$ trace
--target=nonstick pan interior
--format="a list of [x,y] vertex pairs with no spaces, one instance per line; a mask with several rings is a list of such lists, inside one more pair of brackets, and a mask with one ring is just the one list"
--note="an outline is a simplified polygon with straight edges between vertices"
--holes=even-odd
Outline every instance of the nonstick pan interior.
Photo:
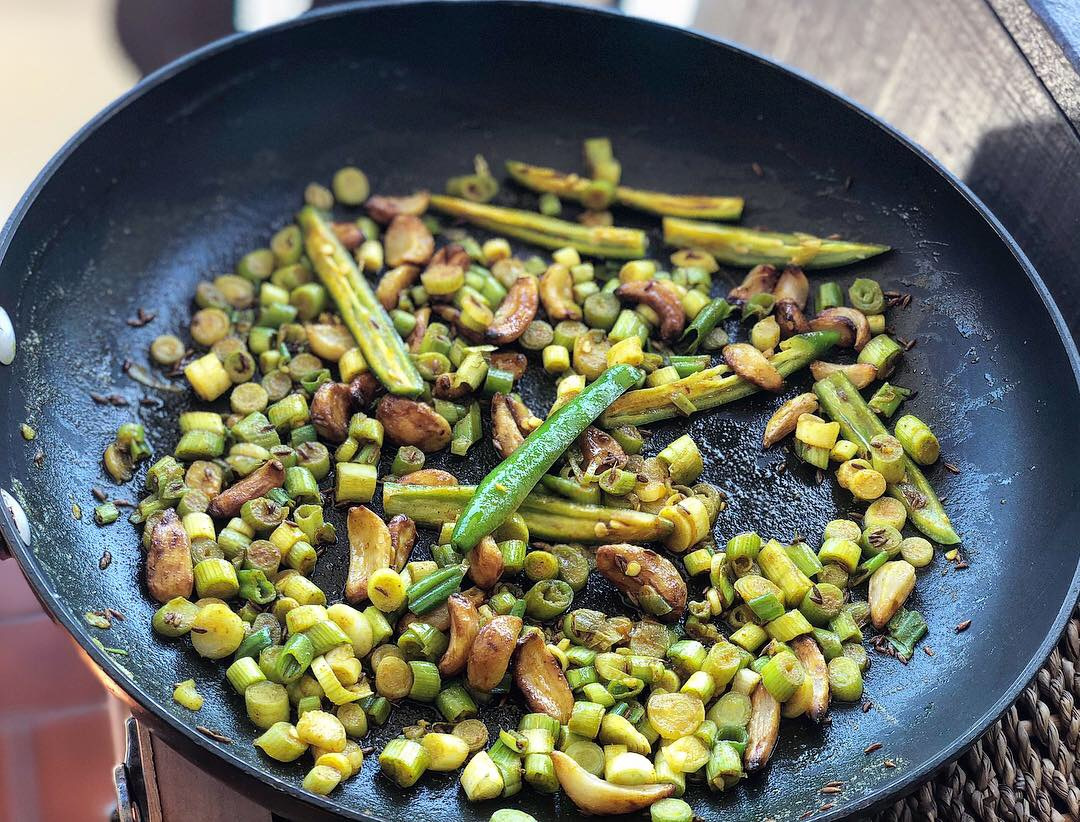
[[[956,475],[938,465],[929,472],[963,536],[963,571],[939,557],[921,576],[914,604],[926,616],[933,657],[918,652],[909,665],[876,654],[867,682],[868,711],[839,708],[824,729],[786,721],[769,771],[725,795],[689,792],[702,817],[793,820],[822,804],[819,788],[833,779],[845,782],[835,806],[815,818],[834,818],[890,798],[963,749],[1008,705],[1044,658],[1075,598],[1078,476],[1076,353],[1042,287],[994,221],[925,158],[853,106],[754,56],[701,37],[605,13],[535,4],[413,3],[337,10],[209,49],[155,76],[79,135],[46,170],[0,237],[0,304],[11,314],[20,342],[15,364],[0,370],[4,486],[23,503],[32,525],[32,545],[14,545],[20,562],[46,604],[112,679],[205,765],[281,812],[306,817],[319,811],[353,818],[486,819],[498,802],[473,807],[459,800],[455,775],[427,775],[414,790],[401,791],[379,776],[374,758],[328,799],[299,799],[303,767],[273,764],[250,746],[254,734],[219,665],[199,660],[184,642],[161,642],[150,634],[137,534],[124,523],[101,530],[91,522],[92,485],[134,499],[138,484],[114,489],[99,465],[101,451],[121,421],[145,422],[156,453],[167,453],[178,439],[173,420],[187,397],[142,389],[124,373],[125,360],[143,362],[153,336],[186,326],[194,284],[224,271],[290,218],[306,182],[325,179],[347,161],[364,167],[379,192],[404,193],[467,170],[474,154],[575,168],[582,137],[612,135],[629,184],[676,191],[745,194],[749,203],[744,223],[889,243],[896,251],[869,263],[812,279],[871,276],[914,297],[910,309],[893,312],[896,334],[915,341],[897,381],[920,392],[906,407],[936,428]],[[730,495],[716,532],[721,539],[748,528],[785,539],[797,531],[818,544],[824,522],[849,508],[845,495],[777,452],[761,453],[759,432],[780,398],[758,397],[690,421],[655,426],[654,449],[688,429],[708,448],[707,478]],[[526,791],[504,803],[546,818],[577,818],[570,804]],[[340,592],[346,565],[343,541],[321,559],[315,578],[329,592]],[[170,699],[174,682],[193,676],[207,703],[196,717]],[[477,480],[496,459],[486,441],[474,460],[443,459],[463,480]],[[83,613],[109,606],[128,617],[105,633],[86,625]],[[402,722],[431,713],[409,708],[372,737],[377,748]],[[612,591],[593,581],[583,603],[615,608]],[[89,394],[117,391],[129,401],[125,407],[97,406]],[[137,329],[125,322],[141,307],[157,313],[154,322]],[[202,724],[234,741],[220,744],[192,729]],[[39,431],[32,444],[18,436],[22,420]],[[805,374],[790,382],[789,395],[810,385]]]

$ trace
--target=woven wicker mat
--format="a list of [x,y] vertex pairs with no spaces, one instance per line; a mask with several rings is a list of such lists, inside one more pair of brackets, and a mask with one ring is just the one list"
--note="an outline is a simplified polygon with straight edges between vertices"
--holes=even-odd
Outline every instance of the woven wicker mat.
[[1061,639],[1038,674],[1004,716],[980,740],[957,761],[946,766],[910,796],[876,817],[876,822],[889,822],[994,820],[1055,822],[1080,819],[1080,651],[1080,606],[1074,612]]

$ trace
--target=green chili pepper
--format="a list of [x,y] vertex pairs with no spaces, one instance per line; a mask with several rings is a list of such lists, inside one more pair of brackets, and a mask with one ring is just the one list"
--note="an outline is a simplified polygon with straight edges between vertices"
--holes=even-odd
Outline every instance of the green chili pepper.
[[262,570],[239,570],[237,574],[239,585],[239,595],[241,599],[245,599],[259,605],[265,605],[273,601],[277,594],[274,584],[269,581]]
[[495,530],[517,508],[551,466],[600,414],[641,377],[641,372],[632,366],[618,365],[607,370],[594,382],[552,415],[525,439],[523,444],[484,478],[457,521],[452,537],[454,548],[463,553],[475,546],[482,538]]
[[698,347],[702,340],[721,322],[731,314],[733,307],[724,298],[715,298],[700,311],[678,340],[676,347],[687,354],[692,354]]
[[273,643],[271,630],[268,626],[249,634],[241,643],[234,655],[234,659],[239,659],[247,657],[257,658],[263,649],[270,647]]
[[310,639],[305,634],[294,634],[285,643],[275,663],[274,672],[278,680],[287,685],[298,680],[309,667],[314,655],[314,647]]

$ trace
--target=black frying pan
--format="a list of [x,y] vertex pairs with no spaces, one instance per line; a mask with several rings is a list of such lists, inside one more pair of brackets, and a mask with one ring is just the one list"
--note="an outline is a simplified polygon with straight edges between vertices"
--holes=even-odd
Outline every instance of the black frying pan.
[[[1077,353],[1045,288],[1013,242],[971,194],[912,145],[850,103],[769,62],[708,38],[603,12],[539,4],[422,2],[330,10],[281,27],[216,44],[157,73],[93,121],[45,168],[0,236],[0,303],[12,317],[20,345],[15,363],[0,369],[4,445],[0,481],[25,507],[33,537],[25,544],[3,513],[4,535],[42,601],[142,715],[202,764],[285,815],[402,819],[486,819],[493,807],[460,803],[455,776],[428,775],[414,791],[400,791],[378,776],[374,760],[327,800],[302,796],[302,767],[272,764],[251,748],[252,731],[219,666],[151,635],[136,534],[124,524],[101,530],[72,516],[73,501],[90,513],[92,484],[107,487],[100,452],[120,421],[144,420],[157,453],[167,452],[177,440],[172,421],[187,398],[145,390],[123,374],[124,359],[142,360],[153,336],[185,325],[195,281],[226,269],[289,217],[303,185],[352,160],[366,169],[380,191],[395,193],[433,185],[468,166],[473,153],[571,167],[582,136],[612,134],[629,183],[677,191],[738,192],[750,198],[745,223],[886,242],[897,250],[839,276],[868,275],[913,294],[912,307],[894,315],[897,333],[917,340],[898,381],[921,391],[907,407],[934,425],[960,474],[930,470],[962,535],[970,568],[957,572],[941,558],[921,576],[914,605],[927,616],[934,658],[918,653],[909,666],[876,655],[866,688],[873,710],[838,709],[824,730],[788,721],[769,770],[722,797],[692,790],[694,809],[704,817],[793,820],[822,803],[819,787],[836,778],[847,785],[824,819],[861,811],[900,795],[964,749],[1009,705],[1049,653],[1076,598],[1080,446]],[[783,453],[760,453],[760,431],[777,398],[758,397],[691,421],[655,427],[661,444],[688,427],[710,452],[708,477],[732,496],[717,528],[721,537],[751,527],[782,538],[799,529],[816,541],[826,520],[849,505],[844,495],[796,467],[778,474]],[[569,805],[525,791],[508,803],[544,818],[576,816]],[[197,719],[171,700],[173,682],[193,676],[208,700]],[[315,578],[329,591],[341,590],[346,561],[340,549],[322,559]],[[128,616],[106,633],[86,626],[82,614],[108,605]],[[446,462],[465,479],[476,480],[495,460],[486,442],[480,460]],[[88,394],[118,390],[130,400],[128,408],[96,407]],[[584,602],[615,608],[614,597],[593,581]],[[146,328],[128,327],[139,306],[159,312]],[[219,744],[193,730],[198,722],[233,739]],[[18,435],[23,419],[39,431],[32,445]],[[129,650],[124,658],[104,652],[94,641]],[[146,395],[165,400],[157,409],[137,404]],[[393,727],[423,711],[395,712]],[[46,455],[40,468],[31,461],[39,445]],[[113,564],[98,570],[106,548]],[[806,390],[805,374],[789,390]]]

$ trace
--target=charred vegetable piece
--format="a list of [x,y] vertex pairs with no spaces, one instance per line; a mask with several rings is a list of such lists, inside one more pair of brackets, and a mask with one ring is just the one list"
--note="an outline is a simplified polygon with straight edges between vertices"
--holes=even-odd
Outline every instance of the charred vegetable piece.
[[157,602],[166,603],[177,597],[188,597],[192,593],[194,582],[190,540],[174,509],[166,509],[153,526],[146,562],[146,582],[151,595]]
[[518,507],[540,479],[569,446],[608,406],[640,377],[640,371],[632,366],[620,365],[609,369],[597,380],[557,411],[532,433],[518,449],[484,478],[460,515],[451,538],[454,547],[462,553],[470,549],[483,537],[491,533]]
[[787,266],[780,275],[772,292],[778,304],[785,301],[794,303],[799,310],[806,308],[809,295],[809,282],[803,270],[797,266]]
[[515,419],[520,430],[527,435],[541,426],[543,421],[532,413],[532,412],[520,397],[514,394],[507,396],[506,400],[511,412]]
[[228,518],[237,516],[245,502],[265,496],[271,489],[280,487],[284,484],[285,472],[282,463],[277,460],[270,460],[227,489],[216,495],[210,502],[207,511],[213,518]]
[[781,337],[785,339],[796,334],[806,333],[811,330],[811,326],[806,319],[802,309],[793,301],[784,299],[777,302],[774,307],[774,318],[780,329]]
[[496,392],[491,401],[492,442],[498,452],[503,459],[507,458],[523,444],[525,437],[516,420],[506,396]]
[[396,571],[400,572],[405,566],[417,539],[417,531],[415,522],[406,515],[397,515],[392,518],[387,525],[391,540],[392,549],[391,566]]
[[391,220],[383,239],[387,264],[395,267],[405,265],[425,266],[432,258],[434,253],[434,239],[427,227],[416,215],[399,214]]
[[759,294],[771,294],[779,278],[779,274],[775,266],[767,264],[757,264],[745,276],[741,284],[728,291],[728,301],[739,303],[745,303]]
[[794,265],[807,269],[822,269],[846,265],[879,255],[889,250],[888,246],[818,238],[808,234],[759,231],[747,228],[692,221],[673,217],[666,217],[663,222],[664,242],[672,246],[702,249],[714,255],[718,262],[739,266],[766,264],[778,266]]
[[751,718],[747,727],[748,739],[744,753],[744,765],[748,773],[764,768],[772,754],[777,740],[780,720],[780,704],[772,695],[763,683],[759,683],[751,695]]
[[[697,411],[710,409],[751,395],[759,389],[755,384],[735,374],[731,374],[726,366],[715,366],[673,382],[653,387],[630,391],[612,403],[600,418],[600,426],[610,429],[623,425],[641,425],[675,417],[681,413],[674,396],[680,394],[686,397]],[[835,344],[839,335],[829,332],[813,332],[793,337],[781,344],[781,350],[769,362],[782,377],[787,377],[810,364]]]
[[378,223],[386,225],[399,215],[421,216],[428,209],[430,194],[426,191],[419,191],[410,195],[402,196],[390,196],[376,195],[368,198],[365,204],[365,208],[371,219]]
[[808,324],[813,331],[833,331],[840,334],[839,347],[851,347],[860,352],[870,340],[870,327],[865,315],[855,309],[843,307],[835,307],[821,312]]
[[479,691],[490,692],[501,682],[507,670],[522,628],[522,619],[512,615],[504,615],[495,617],[480,629],[469,653],[467,664],[467,678],[469,685]]
[[376,413],[378,419],[383,425],[387,436],[394,444],[414,446],[427,453],[441,450],[450,442],[452,430],[448,422],[429,405],[425,403],[387,395],[380,400]]
[[[741,197],[722,197],[698,195],[676,195],[615,185],[613,200],[618,204],[653,214],[703,219],[738,220],[742,213],[744,201]],[[507,161],[506,168],[515,181],[534,191],[554,194],[561,198],[584,202],[589,198],[589,191],[593,181],[574,174],[566,174],[550,168],[535,166],[516,161]]]
[[356,339],[365,359],[380,381],[392,393],[407,396],[418,396],[424,389],[424,383],[412,362],[386,311],[378,301],[349,253],[340,243],[326,219],[315,209],[309,206],[302,209],[297,218],[304,235],[306,250],[317,273],[335,302],[346,325]]
[[574,706],[574,698],[562,669],[555,657],[547,647],[541,634],[533,632],[520,641],[514,656],[514,683],[524,696],[527,705],[531,711],[546,714],[558,720],[560,724],[567,724]]
[[401,292],[416,283],[420,275],[420,269],[417,265],[403,264],[389,270],[381,278],[375,291],[376,297],[385,310],[391,311],[398,306]]
[[681,300],[677,292],[666,281],[654,280],[625,282],[616,289],[615,294],[622,299],[644,304],[656,312],[661,321],[658,333],[659,339],[669,342],[680,336],[685,326],[686,316]]
[[511,284],[506,296],[496,311],[492,323],[485,332],[485,341],[497,345],[506,345],[517,340],[536,316],[539,306],[539,292],[537,280],[531,276],[521,276]]
[[830,696],[827,663],[816,641],[808,636],[801,636],[790,641],[790,645],[805,671],[807,680],[811,682],[810,698],[806,708],[806,713],[814,722],[821,722],[827,714]]
[[316,391],[311,404],[311,421],[320,437],[332,443],[341,443],[347,438],[349,421],[352,404],[352,397],[349,387],[342,383],[327,382]]
[[579,321],[582,317],[582,310],[576,303],[573,296],[573,281],[571,272],[567,266],[555,263],[548,267],[539,280],[538,295],[551,322],[564,321]]
[[491,536],[486,536],[468,553],[469,571],[470,577],[477,586],[484,589],[490,589],[497,583],[504,569],[504,561],[502,553]]
[[781,390],[784,384],[783,377],[772,363],[755,347],[746,343],[736,343],[726,346],[723,350],[723,356],[728,365],[738,375],[765,390],[776,392]]
[[685,610],[687,597],[686,584],[673,564],[655,552],[630,544],[601,545],[596,552],[596,569],[643,611],[664,621],[677,621]]
[[[480,618],[475,603],[463,594],[452,594],[448,600],[447,607],[449,620],[450,640],[447,648],[439,662],[439,671],[442,676],[448,678],[456,676],[464,670],[471,650],[480,628]],[[431,612],[424,617],[430,621]]]
[[389,568],[393,559],[393,546],[389,529],[379,516],[364,506],[351,507],[346,518],[350,552],[349,569],[345,587],[345,598],[354,604],[368,599],[368,581],[374,572],[383,568]]
[[591,227],[569,222],[527,211],[475,203],[453,197],[434,195],[431,199],[431,206],[441,212],[464,219],[482,228],[520,239],[545,248],[554,249],[570,247],[590,256],[632,259],[643,257],[648,249],[645,232],[635,229],[599,226]]
[[628,457],[620,444],[609,434],[594,426],[589,426],[577,442],[585,463],[585,473],[594,476],[599,476],[609,469],[616,468],[621,468],[626,464]]

